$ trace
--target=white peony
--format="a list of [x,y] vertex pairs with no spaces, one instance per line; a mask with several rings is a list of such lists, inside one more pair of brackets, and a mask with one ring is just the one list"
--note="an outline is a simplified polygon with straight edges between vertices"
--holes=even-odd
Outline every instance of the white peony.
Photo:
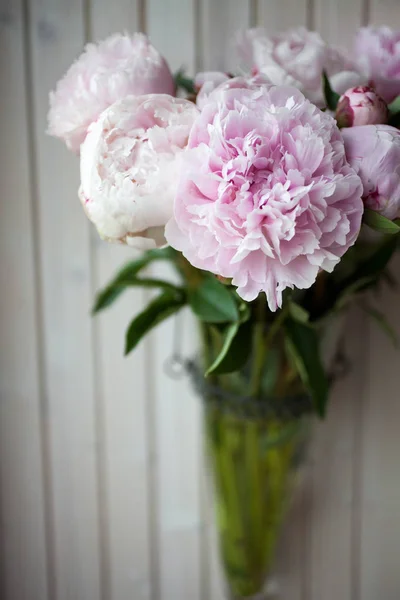
[[93,123],[81,148],[81,184],[79,196],[87,215],[97,228],[101,237],[107,240],[126,244],[143,249],[159,246],[165,243],[164,226],[172,216],[182,153],[186,147],[192,125],[199,112],[195,105],[189,101],[162,94],[151,94],[137,97],[130,96],[114,104],[103,112],[97,122]]

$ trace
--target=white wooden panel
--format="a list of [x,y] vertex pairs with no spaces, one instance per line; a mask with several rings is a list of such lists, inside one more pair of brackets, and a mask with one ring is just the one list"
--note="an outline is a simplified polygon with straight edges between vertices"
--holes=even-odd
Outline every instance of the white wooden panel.
[[158,49],[167,59],[173,71],[183,67],[193,74],[196,64],[196,4],[195,0],[147,0],[146,5],[146,23],[147,32],[154,44]]
[[101,597],[99,567],[99,555],[103,549],[99,547],[97,483],[94,380],[92,348],[92,331],[89,310],[92,299],[90,261],[89,224],[83,215],[76,193],[78,182],[78,159],[70,154],[60,142],[45,136],[48,92],[81,50],[84,42],[83,3],[79,0],[33,0],[30,2],[35,126],[40,228],[40,260],[43,277],[42,286],[44,326],[46,380],[48,409],[49,451],[51,455],[52,491],[54,503],[54,562],[57,600],[97,600]]
[[[197,600],[207,597],[207,593],[202,592],[200,553],[201,543],[200,486],[200,403],[193,393],[188,381],[174,381],[164,373],[165,362],[171,355],[173,340],[174,322],[171,320],[159,327],[152,339],[154,411],[156,439],[158,504],[157,509],[159,552],[159,590],[161,600],[185,600],[189,598]],[[148,0],[147,5],[147,31],[154,44],[167,59],[173,71],[183,65],[193,74],[195,67],[195,3],[189,0]],[[191,319],[180,317],[179,325],[184,334],[182,352],[191,353],[196,345],[196,333]],[[156,274],[169,276],[169,270],[159,267]]]
[[352,48],[352,42],[355,31],[359,28],[363,18],[364,10],[364,0],[336,0],[333,2],[330,0],[314,0],[315,14],[313,21],[315,28],[327,42],[343,48]]
[[354,600],[354,583],[356,556],[359,550],[355,545],[359,533],[355,530],[359,510],[357,490],[353,489],[357,477],[359,444],[360,438],[358,430],[361,416],[361,392],[363,387],[366,337],[365,332],[365,316],[356,310],[352,310],[349,315],[345,331],[347,336],[346,353],[352,370],[344,379],[339,380],[332,392],[326,422],[318,424],[312,457],[313,467],[311,493],[312,518],[310,535],[309,580],[307,598],[318,600],[322,597],[326,600]]
[[308,6],[307,0],[257,0],[258,5],[257,14],[257,24],[264,27],[269,34],[282,32],[292,27],[296,27],[300,25],[306,25],[309,17]]
[[395,29],[399,29],[400,25],[400,12],[397,0],[368,0],[367,5],[369,5],[369,22],[375,25],[387,25]]
[[[399,368],[399,353],[394,352],[391,343],[375,325],[370,324],[369,360],[366,364],[365,373],[363,439],[361,526],[361,592],[360,597],[364,600],[373,600],[379,596],[383,597],[387,600],[397,600],[399,596],[400,583],[399,560],[400,521],[399,517],[400,495],[400,479],[398,475],[400,405],[399,400],[398,372]],[[400,335],[400,326],[398,314],[398,296],[388,290],[379,300],[379,307],[386,313],[389,320]],[[391,266],[397,277],[400,272],[400,262],[397,258]]]
[[2,294],[0,329],[1,350],[0,355],[0,523],[1,571],[0,596],[6,600],[29,600],[34,597],[46,600],[48,596],[46,574],[45,507],[41,450],[40,391],[38,360],[39,349],[36,320],[37,297],[35,279],[32,206],[31,202],[27,105],[27,88],[25,78],[23,9],[20,0],[7,0],[2,2],[0,12],[0,77],[2,93],[0,119],[0,287]]
[[201,65],[201,69],[214,71],[219,70],[237,72],[237,58],[234,51],[234,39],[235,35],[239,30],[248,28],[251,24],[251,0],[220,0],[218,3],[213,0],[204,0],[201,4],[202,8],[202,17],[200,25],[200,45],[201,55],[200,59]]
[[[123,357],[123,348],[125,331],[133,315],[144,307],[144,294],[140,289],[125,293],[125,297],[98,318],[98,333],[97,338],[99,349],[99,402],[102,406],[101,416],[105,441],[104,488],[102,493],[105,498],[108,511],[108,551],[110,564],[109,591],[112,600],[144,599],[150,597],[150,553],[149,508],[151,501],[148,495],[147,480],[151,469],[147,449],[147,430],[146,341],[128,358]],[[102,39],[116,31],[140,31],[139,1],[121,0],[111,3],[104,0],[92,0],[90,32],[94,40]],[[102,242],[93,229],[93,244],[96,288],[104,285],[126,261],[134,259],[136,255],[133,250]]]

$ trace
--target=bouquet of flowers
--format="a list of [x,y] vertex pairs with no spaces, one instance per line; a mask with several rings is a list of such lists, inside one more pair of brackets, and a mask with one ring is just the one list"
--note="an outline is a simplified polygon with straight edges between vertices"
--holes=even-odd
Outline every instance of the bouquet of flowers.
[[[355,62],[325,43],[317,33],[301,28],[270,37],[261,29],[247,30],[237,35],[238,74],[215,72],[198,73],[193,80],[182,71],[173,76],[166,62],[144,34],[114,35],[99,44],[89,44],[50,96],[49,133],[64,140],[71,150],[80,154],[81,178],[79,197],[85,212],[103,239],[143,250],[141,257],[128,263],[97,296],[94,312],[110,306],[123,291],[133,286],[153,287],[158,293],[127,328],[125,352],[129,353],[150,330],[188,305],[199,322],[202,344],[199,358],[187,364],[206,402],[206,432],[215,481],[222,557],[233,597],[248,597],[261,591],[269,567],[289,485],[304,441],[305,421],[311,412],[324,416],[334,370],[327,342],[338,335],[341,314],[354,299],[390,333],[390,326],[364,291],[394,283],[387,266],[399,243],[400,220],[400,32],[368,26],[355,35]],[[179,277],[172,280],[151,276],[151,265],[156,261],[169,261]]]

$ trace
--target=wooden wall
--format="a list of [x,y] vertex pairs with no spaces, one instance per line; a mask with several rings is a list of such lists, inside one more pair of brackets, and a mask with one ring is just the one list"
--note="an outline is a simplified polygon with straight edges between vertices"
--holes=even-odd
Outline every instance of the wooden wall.
[[[259,23],[272,32],[299,24],[318,27],[328,40],[344,45],[356,27],[368,20],[400,27],[400,0],[92,0],[0,0],[0,292],[0,599],[9,600],[222,600],[223,596],[202,460],[200,407],[187,382],[170,379],[162,368],[171,351],[173,322],[165,324],[128,359],[122,359],[123,331],[131,315],[144,304],[143,291],[132,291],[112,310],[93,321],[88,314],[94,292],[132,252],[100,242],[77,202],[78,162],[61,144],[45,135],[49,91],[89,39],[102,38],[117,30],[145,30],[175,70],[183,64],[190,70],[234,66],[228,44],[235,29]],[[354,364],[353,373],[336,387],[329,420],[318,428],[307,481],[294,507],[279,550],[276,571],[284,600],[398,600],[400,596],[400,407],[397,378],[399,357],[379,332],[356,312],[349,319],[348,334]],[[184,351],[190,353],[195,347],[190,319],[183,317]],[[389,295],[381,299],[399,329],[398,299]]]

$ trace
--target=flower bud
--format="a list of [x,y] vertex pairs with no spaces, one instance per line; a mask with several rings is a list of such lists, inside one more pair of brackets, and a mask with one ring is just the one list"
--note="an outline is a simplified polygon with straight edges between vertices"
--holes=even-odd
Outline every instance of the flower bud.
[[347,127],[376,124],[385,124],[388,120],[388,108],[386,103],[377,93],[374,88],[367,86],[359,86],[348,89],[340,98],[336,110],[336,119],[340,127]]

